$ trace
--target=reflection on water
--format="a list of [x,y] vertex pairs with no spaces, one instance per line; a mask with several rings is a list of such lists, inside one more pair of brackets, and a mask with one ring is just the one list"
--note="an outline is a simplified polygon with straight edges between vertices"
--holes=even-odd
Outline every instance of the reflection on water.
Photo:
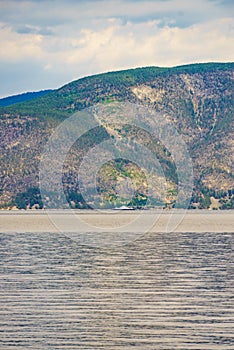
[[68,238],[54,234],[37,234],[1,234],[0,247],[0,304],[0,349],[80,349],[84,350],[109,349],[173,350],[204,349],[234,349],[233,324],[233,234],[195,233],[149,234],[137,241],[117,249],[103,249],[82,247]]

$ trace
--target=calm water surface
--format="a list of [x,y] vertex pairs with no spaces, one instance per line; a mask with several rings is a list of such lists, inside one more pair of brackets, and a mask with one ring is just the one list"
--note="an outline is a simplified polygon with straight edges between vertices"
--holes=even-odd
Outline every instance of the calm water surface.
[[0,236],[0,348],[5,350],[12,349],[75,349],[89,350],[110,349],[173,350],[234,349],[233,267],[233,235],[229,233],[189,233],[149,234],[134,242],[119,248],[103,249],[83,247],[66,237],[56,234],[2,234]]

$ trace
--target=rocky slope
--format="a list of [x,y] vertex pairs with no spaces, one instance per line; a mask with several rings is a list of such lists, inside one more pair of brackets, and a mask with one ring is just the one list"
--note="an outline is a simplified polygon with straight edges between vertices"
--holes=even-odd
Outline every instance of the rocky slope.
[[[75,112],[98,103],[107,104],[113,101],[127,101],[148,106],[161,113],[172,122],[186,143],[193,162],[194,174],[194,191],[190,207],[232,208],[234,191],[233,152],[234,148],[233,95],[234,63],[218,64],[209,64],[199,64],[170,68],[149,67],[110,73],[87,77],[68,84],[57,90],[30,101],[0,108],[1,170],[1,207],[14,206],[23,207],[36,205],[42,206],[38,189],[38,172],[41,154],[43,147],[57,125]],[[89,149],[104,139],[126,136],[144,144],[154,152],[159,160],[167,180],[167,195],[161,196],[159,187],[157,195],[151,198],[150,205],[159,205],[173,206],[177,193],[177,181],[175,165],[167,149],[142,131],[126,128],[121,130],[116,126],[105,125],[86,135],[74,145],[68,155],[64,167],[64,189],[71,206],[80,207],[86,206],[77,186],[77,172],[82,159]],[[126,179],[131,180],[134,192],[130,205],[139,206],[145,204],[150,192],[141,170],[133,163],[118,159],[103,166],[98,177],[98,189],[103,199],[103,206],[126,204],[125,194],[128,190]],[[121,196],[118,191],[118,186],[121,186]]]

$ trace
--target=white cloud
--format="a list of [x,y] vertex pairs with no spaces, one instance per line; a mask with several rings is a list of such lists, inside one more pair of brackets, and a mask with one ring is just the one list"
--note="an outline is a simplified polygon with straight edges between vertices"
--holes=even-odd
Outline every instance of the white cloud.
[[20,34],[15,32],[10,28],[4,25],[5,24],[0,24],[0,45],[1,49],[0,54],[0,61],[2,62],[6,61],[7,62],[11,61],[12,62],[19,62],[24,59],[27,58],[37,59],[42,58],[43,54],[41,47],[42,37],[41,35],[32,33],[26,34]]

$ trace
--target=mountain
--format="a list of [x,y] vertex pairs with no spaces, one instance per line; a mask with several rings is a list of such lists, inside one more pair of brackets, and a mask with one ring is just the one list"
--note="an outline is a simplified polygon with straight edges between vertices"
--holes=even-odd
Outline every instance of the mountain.
[[[114,101],[125,101],[149,107],[162,114],[174,125],[186,144],[193,163],[194,177],[194,189],[190,208],[234,208],[234,195],[233,150],[234,146],[233,99],[233,85],[234,63],[205,63],[170,68],[148,67],[101,74],[80,79],[32,100],[0,108],[1,134],[1,207],[17,205],[22,208],[35,206],[42,207],[39,189],[39,167],[41,154],[48,139],[58,125],[75,112],[96,104],[107,105]],[[165,146],[145,132],[126,126],[120,129],[118,125],[101,125],[94,130],[81,137],[71,149],[66,159],[63,176],[64,191],[71,206],[81,208],[89,206],[81,195],[77,180],[79,166],[85,154],[96,145],[106,139],[116,139],[125,136],[144,145],[154,153],[159,161],[167,181],[167,195],[161,193],[160,185],[155,191],[159,193],[152,194],[152,188],[147,188],[144,172],[131,162],[123,159],[108,162],[100,169],[97,179],[98,191],[103,198],[102,207],[128,205],[139,207],[145,204],[147,199],[149,205],[174,206],[178,192],[178,178],[174,161]],[[134,188],[132,200],[128,203],[124,192],[128,191],[126,178],[131,181]],[[53,206],[52,200],[49,196],[47,206]],[[117,186],[121,186],[121,196],[118,191]],[[94,184],[87,182],[90,189]]]
[[0,107],[3,107],[18,103],[19,103],[31,100],[37,98],[46,94],[54,90],[49,89],[51,90],[45,90],[34,92],[28,92],[20,94],[7,97],[3,98],[0,99]]

